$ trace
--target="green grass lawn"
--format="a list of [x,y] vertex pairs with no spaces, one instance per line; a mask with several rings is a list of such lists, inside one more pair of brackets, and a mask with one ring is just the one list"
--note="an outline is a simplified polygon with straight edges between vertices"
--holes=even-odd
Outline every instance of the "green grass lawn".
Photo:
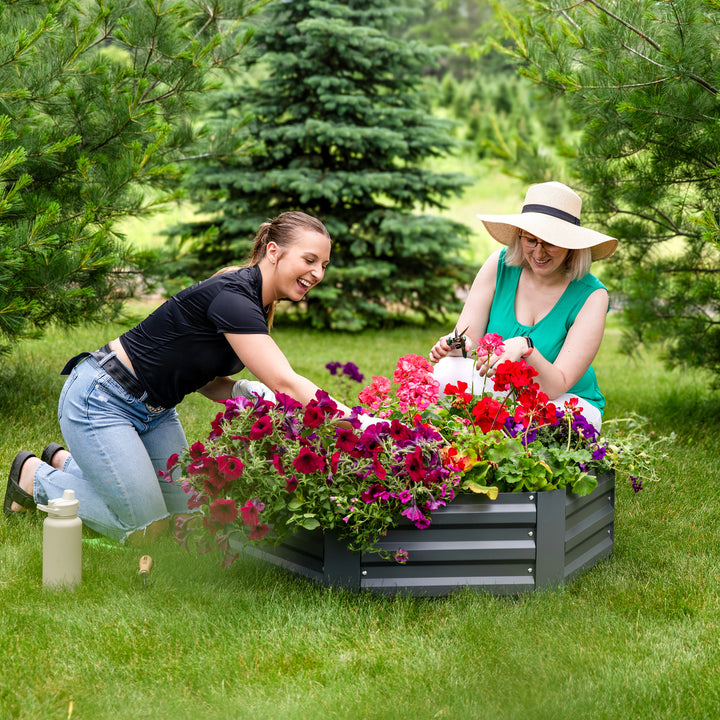
[[[666,370],[654,353],[629,360],[618,353],[619,331],[612,323],[595,367],[608,400],[607,419],[637,412],[649,417],[652,430],[677,436],[658,468],[661,479],[636,495],[626,483],[617,488],[615,555],[565,588],[508,599],[465,590],[443,599],[387,598],[322,588],[246,558],[223,570],[216,555],[190,556],[169,537],[134,548],[117,546],[87,532],[83,542],[83,582],[75,592],[50,592],[41,588],[42,516],[0,519],[0,718],[101,720],[105,718],[282,719],[428,718],[547,719],[717,718],[720,705],[720,561],[717,438],[720,427],[717,397],[709,396],[698,374]],[[39,452],[48,440],[61,441],[55,414],[64,360],[83,349],[94,349],[123,330],[120,324],[52,334],[23,344],[0,365],[0,466],[4,478],[13,456],[21,447]],[[278,328],[274,335],[296,368],[323,385],[328,377],[323,365],[330,360],[355,361],[366,376],[391,373],[397,357],[410,351],[425,354],[443,328],[439,326],[347,335]],[[179,406],[189,438],[203,438],[218,407],[197,396]],[[147,552],[156,560],[147,589],[137,576],[138,558]]]

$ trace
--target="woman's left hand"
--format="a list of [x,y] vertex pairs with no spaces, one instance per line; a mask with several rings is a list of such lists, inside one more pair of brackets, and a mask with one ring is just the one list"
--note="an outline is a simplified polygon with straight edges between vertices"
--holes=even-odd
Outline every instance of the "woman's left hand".
[[523,336],[516,336],[503,341],[503,352],[499,355],[493,353],[483,358],[479,358],[476,364],[476,368],[481,376],[493,377],[499,364],[508,360],[515,362],[529,355],[527,339]]

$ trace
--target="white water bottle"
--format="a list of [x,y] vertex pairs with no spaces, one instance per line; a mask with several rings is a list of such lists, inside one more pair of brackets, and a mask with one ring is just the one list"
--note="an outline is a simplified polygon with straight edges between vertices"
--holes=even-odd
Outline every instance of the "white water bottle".
[[37,505],[39,509],[48,513],[43,525],[43,586],[55,588],[71,588],[80,583],[82,571],[82,522],[78,515],[78,501],[73,490],[65,489],[62,498],[49,500],[48,505]]

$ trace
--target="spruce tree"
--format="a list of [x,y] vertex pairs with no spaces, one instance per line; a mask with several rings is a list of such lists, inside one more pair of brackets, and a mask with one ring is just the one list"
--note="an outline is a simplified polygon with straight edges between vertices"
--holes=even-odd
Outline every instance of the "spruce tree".
[[[574,147],[570,183],[585,191],[587,211],[596,210],[595,219],[620,240],[619,250],[609,265],[627,322],[629,350],[644,341],[662,341],[672,363],[708,368],[716,377],[720,367],[720,123],[717,53],[720,6],[709,0],[664,1],[636,0],[573,3],[514,0],[497,5],[515,43],[515,53],[524,63],[524,74],[563,98],[573,114],[580,136]],[[526,168],[531,177],[536,168]]]
[[[244,18],[265,2],[168,0],[13,0],[0,5],[0,350],[10,348],[20,337],[41,331],[50,321],[62,326],[99,318],[118,305],[138,263],[114,229],[118,219],[144,213],[171,197],[185,160],[196,151],[202,135],[192,110],[216,76],[215,71],[236,59],[249,37]],[[235,144],[209,143],[203,145],[203,153],[232,152]]]
[[256,36],[259,49],[255,84],[242,83],[215,100],[218,113],[254,114],[247,130],[259,145],[252,154],[207,164],[193,173],[191,191],[208,220],[190,227],[193,264],[187,271],[195,277],[246,257],[259,224],[284,210],[299,209],[323,219],[333,238],[332,258],[324,282],[312,291],[300,313],[317,327],[357,330],[386,323],[413,310],[428,315],[457,309],[456,288],[469,279],[463,255],[469,230],[462,224],[420,211],[440,207],[463,187],[465,181],[459,174],[434,172],[427,163],[450,152],[455,142],[450,124],[431,115],[423,86],[424,72],[435,61],[435,53],[421,42],[399,40],[389,31],[402,17],[401,11],[383,0],[296,0],[272,5]]

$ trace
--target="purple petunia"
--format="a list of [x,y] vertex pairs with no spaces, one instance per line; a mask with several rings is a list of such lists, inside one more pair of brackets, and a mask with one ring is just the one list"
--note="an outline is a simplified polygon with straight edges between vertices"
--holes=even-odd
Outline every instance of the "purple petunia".
[[406,517],[415,524],[416,527],[420,529],[425,529],[430,526],[431,520],[425,516],[414,502],[409,507],[402,511],[402,515]]
[[597,439],[599,432],[583,415],[575,415],[572,424],[572,429],[586,439],[591,441]]
[[329,371],[331,375],[335,376],[342,365],[342,363],[336,361],[327,363],[325,367]]
[[439,507],[446,506],[445,501],[441,500],[437,500],[431,495],[429,500],[425,503],[424,507],[431,512],[437,510]]
[[342,368],[342,373],[358,383],[362,382],[364,378],[364,374],[360,373],[359,368],[355,364],[351,362],[347,362]]

